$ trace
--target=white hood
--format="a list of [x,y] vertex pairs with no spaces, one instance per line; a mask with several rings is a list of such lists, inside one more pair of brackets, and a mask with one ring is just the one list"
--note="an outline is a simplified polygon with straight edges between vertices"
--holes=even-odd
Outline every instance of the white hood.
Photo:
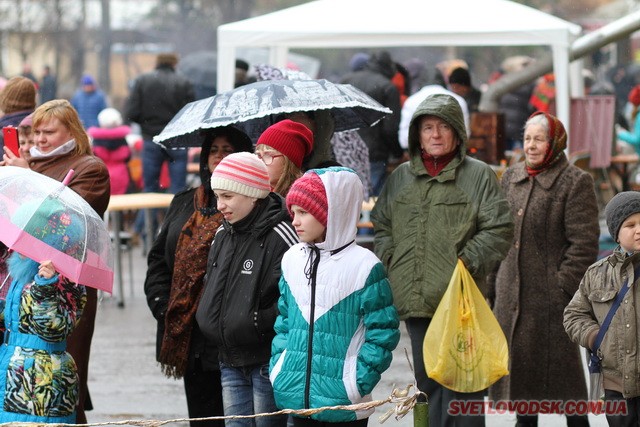
[[355,240],[357,232],[357,223],[360,217],[363,200],[363,185],[357,174],[351,169],[343,167],[329,167],[331,168],[317,169],[313,170],[322,180],[326,192],[328,209],[326,238],[324,242],[317,244],[318,248],[330,251],[338,249]]

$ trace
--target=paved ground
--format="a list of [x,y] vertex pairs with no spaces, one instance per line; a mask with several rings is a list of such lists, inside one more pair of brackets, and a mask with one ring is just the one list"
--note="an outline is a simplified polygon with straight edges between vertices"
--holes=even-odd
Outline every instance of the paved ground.
[[[160,420],[187,418],[187,414],[182,382],[168,379],[162,375],[155,361],[155,321],[147,308],[142,289],[146,268],[146,261],[139,247],[133,249],[134,285],[133,296],[129,285],[128,268],[124,256],[125,308],[119,308],[115,297],[103,296],[100,302],[93,345],[89,379],[89,386],[95,409],[87,414],[90,423],[113,421],[149,419]],[[410,353],[408,338],[405,331],[394,355],[393,363],[374,392],[374,399],[385,399],[394,387],[403,387],[413,382],[409,365],[404,354],[405,347]],[[515,426],[515,415],[508,414],[487,416],[487,427]],[[559,416],[540,416],[540,427],[567,425],[564,418]],[[393,417],[382,425],[389,427],[413,427],[412,413],[397,422]],[[377,418],[392,406],[388,405],[378,409],[369,422],[370,426],[379,425]],[[590,416],[591,426],[607,426],[604,416]]]

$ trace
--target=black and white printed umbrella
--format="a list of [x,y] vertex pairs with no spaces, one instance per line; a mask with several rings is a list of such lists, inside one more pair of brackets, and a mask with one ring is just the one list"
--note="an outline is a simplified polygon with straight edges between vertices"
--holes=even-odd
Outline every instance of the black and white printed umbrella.
[[336,84],[326,80],[270,80],[251,83],[223,93],[187,104],[176,114],[159,135],[152,140],[168,149],[190,147],[200,147],[204,141],[204,130],[232,125],[248,134],[254,143],[264,130],[281,119],[284,114],[298,112],[309,112],[329,109],[335,121],[335,132],[357,129],[374,125],[391,111],[360,90],[348,84]]

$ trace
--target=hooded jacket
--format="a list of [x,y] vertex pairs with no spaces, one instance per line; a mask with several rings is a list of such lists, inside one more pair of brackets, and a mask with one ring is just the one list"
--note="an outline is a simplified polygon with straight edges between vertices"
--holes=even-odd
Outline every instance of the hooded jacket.
[[[276,403],[279,408],[298,409],[361,403],[371,400],[371,392],[392,361],[392,352],[399,340],[399,321],[383,266],[373,252],[355,244],[356,226],[362,203],[362,186],[356,174],[349,168],[333,168],[312,170],[320,176],[325,187],[328,205],[326,240],[319,244],[300,243],[290,248],[283,257],[280,285],[279,315],[275,325],[276,336],[273,341],[270,368],[270,379],[273,385]],[[325,411],[312,415],[313,419],[330,422],[344,422],[369,417],[373,409],[360,411]]]
[[[483,162],[466,156],[467,137],[461,109],[454,97],[443,94],[435,94],[426,98],[414,113],[409,130],[409,146],[410,160],[397,168],[387,180],[371,214],[375,232],[375,251],[387,269],[394,295],[394,301],[402,320],[412,317],[431,318],[447,288],[458,258],[462,260],[481,290],[485,291],[485,277],[508,252],[513,235],[513,223],[509,206],[501,190],[494,172]],[[422,161],[418,127],[420,116],[432,115],[443,119],[453,127],[460,142],[458,153],[436,177],[428,175]]]
[[131,150],[125,138],[131,131],[129,127],[124,125],[113,128],[90,127],[87,132],[93,140],[92,143],[92,149],[95,155],[104,161],[109,173],[111,188],[111,194],[123,194],[127,193],[130,183],[130,175],[128,167],[128,162],[131,157]]
[[218,347],[221,362],[232,367],[258,366],[269,362],[271,345],[274,334],[273,326],[277,315],[277,304],[279,296],[278,283],[281,272],[281,258],[288,248],[298,242],[282,197],[272,192],[264,199],[259,199],[251,213],[243,219],[233,224],[225,221],[216,234],[209,254],[205,279],[205,288],[196,313],[196,320],[204,336]]
[[[144,288],[148,305],[157,323],[156,350],[156,359],[159,359],[162,342],[165,331],[165,316],[169,305],[174,271],[176,270],[175,261],[176,252],[180,236],[186,223],[195,212],[195,194],[198,188],[191,188],[175,195],[172,201],[148,255],[148,265]],[[218,351],[214,345],[205,339],[196,321],[192,321],[193,327],[189,351],[189,368],[195,368],[196,359],[200,360],[203,370],[208,371],[219,370]],[[220,134],[211,132],[205,135],[199,160],[199,175],[201,184],[208,193],[208,199],[210,204],[208,221],[222,222],[221,215],[217,210],[215,197],[213,191],[210,187],[211,172],[208,166],[208,157],[213,141]],[[222,127],[220,135],[224,135],[230,140],[235,152],[250,151],[252,147],[250,139],[240,131],[226,130]]]

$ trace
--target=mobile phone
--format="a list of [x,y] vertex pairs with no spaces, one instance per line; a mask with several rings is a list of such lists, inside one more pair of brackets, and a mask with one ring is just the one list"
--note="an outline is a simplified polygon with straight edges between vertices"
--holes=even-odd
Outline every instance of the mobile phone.
[[20,154],[18,138],[18,128],[11,126],[3,127],[3,133],[4,143],[5,147],[9,148],[16,156],[20,157]]

